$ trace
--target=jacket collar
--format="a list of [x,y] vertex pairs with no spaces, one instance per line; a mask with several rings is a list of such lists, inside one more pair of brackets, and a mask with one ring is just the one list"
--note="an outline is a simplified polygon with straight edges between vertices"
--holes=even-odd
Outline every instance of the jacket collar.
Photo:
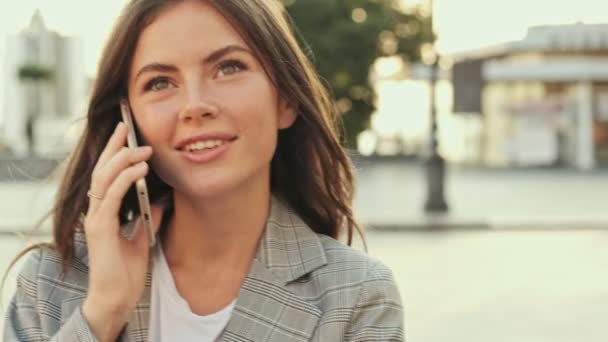
[[[290,339],[308,341],[314,330],[321,313],[317,307],[287,290],[285,285],[298,279],[327,263],[327,259],[321,242],[316,233],[282,200],[274,196],[271,200],[269,217],[249,272],[243,283],[231,318],[222,336],[227,339],[245,341],[272,340],[285,340]],[[122,342],[143,342],[147,340],[147,331],[149,324],[151,281],[151,273],[148,272],[145,289],[130,320],[122,337]],[[75,235],[75,256],[88,266],[88,256],[83,232]]]
[[222,340],[239,341],[310,341],[322,312],[318,307],[288,290],[285,285],[298,279],[327,263],[325,253],[320,239],[293,211],[285,202],[273,197],[271,201],[270,215],[249,273],[243,283],[231,318],[222,335]]
[[284,202],[274,196],[271,201],[270,215],[257,252],[256,259],[279,279],[284,285],[301,277],[326,264],[327,260],[320,240],[316,233]]

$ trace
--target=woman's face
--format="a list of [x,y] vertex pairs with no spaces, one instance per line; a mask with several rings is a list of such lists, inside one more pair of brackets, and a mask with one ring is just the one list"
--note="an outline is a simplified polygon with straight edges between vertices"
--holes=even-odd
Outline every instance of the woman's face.
[[257,189],[269,185],[270,162],[276,147],[278,130],[289,127],[295,120],[294,110],[285,100],[281,99],[266,73],[248,45],[218,11],[204,1],[182,1],[159,14],[140,36],[129,73],[129,99],[135,119],[145,144],[151,145],[155,151],[150,165],[161,178],[178,192],[193,196],[210,198],[246,187]]

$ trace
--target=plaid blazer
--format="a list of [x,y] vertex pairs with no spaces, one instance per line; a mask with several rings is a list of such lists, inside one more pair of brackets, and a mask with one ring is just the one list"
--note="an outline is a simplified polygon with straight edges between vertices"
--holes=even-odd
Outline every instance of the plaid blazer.
[[[403,341],[403,314],[400,296],[391,271],[380,262],[327,236],[316,234],[284,203],[273,197],[268,222],[249,273],[243,283],[231,318],[221,337],[222,341],[244,342],[327,341]],[[61,272],[59,255],[49,250],[40,250],[29,255],[17,278],[17,289],[9,305],[5,322],[4,341],[37,341],[74,342],[97,341],[82,314],[81,307],[87,293],[88,283],[88,259],[84,233],[75,233],[75,257],[66,273]],[[145,290],[129,320],[117,340],[123,342],[147,342],[150,308],[151,273],[148,273]]]

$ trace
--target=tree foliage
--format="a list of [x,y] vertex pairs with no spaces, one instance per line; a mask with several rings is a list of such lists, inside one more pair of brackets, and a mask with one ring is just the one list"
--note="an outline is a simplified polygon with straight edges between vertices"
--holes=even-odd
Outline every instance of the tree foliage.
[[298,38],[303,47],[308,51],[320,74],[326,81],[337,102],[337,110],[344,115],[344,140],[347,146],[355,148],[357,134],[369,127],[370,118],[375,108],[376,94],[369,81],[369,70],[379,57],[399,56],[407,63],[419,60],[421,45],[432,40],[432,32],[428,19],[417,12],[407,13],[402,10],[403,0],[282,0],[294,22]]
[[46,67],[34,64],[27,64],[19,68],[18,73],[18,78],[23,81],[31,81],[36,82],[43,81],[47,81],[52,79],[54,75],[52,70]]

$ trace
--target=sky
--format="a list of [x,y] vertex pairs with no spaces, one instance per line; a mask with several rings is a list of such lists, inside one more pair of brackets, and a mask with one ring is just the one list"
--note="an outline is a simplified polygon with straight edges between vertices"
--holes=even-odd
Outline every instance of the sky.
[[[448,53],[491,45],[523,38],[528,27],[536,25],[574,23],[578,21],[589,23],[607,22],[608,1],[603,0],[459,0],[433,0],[436,16],[436,30],[440,38],[438,44],[441,53]],[[66,35],[77,35],[83,38],[84,47],[83,56],[87,73],[90,77],[94,75],[101,48],[106,40],[113,22],[126,0],[20,0],[18,1],[0,1],[0,81],[4,77],[3,62],[5,54],[11,53],[5,49],[6,36],[17,32],[27,26],[35,9],[40,7],[48,27]],[[408,4],[413,5],[427,1],[425,0],[403,0]],[[0,111],[3,107],[2,90],[0,85]]]
[[4,59],[5,54],[10,52],[5,51],[6,36],[15,33],[28,26],[36,7],[41,10],[47,27],[62,34],[79,36],[83,38],[85,63],[87,71],[90,75],[94,74],[96,65],[103,45],[108,35],[114,20],[118,15],[119,11],[126,1],[122,0],[21,0],[17,1],[0,1],[0,59]]
[[[529,26],[544,24],[554,24],[573,23],[577,21],[590,22],[607,22],[608,2],[603,0],[508,0],[435,0],[436,28],[440,38],[439,47],[444,53],[464,50],[522,38]],[[19,1],[0,1],[0,58],[4,58],[4,47],[7,34],[12,34],[27,26],[35,8],[40,8],[46,21],[47,26],[64,34],[83,36],[85,47],[84,55],[87,71],[93,75],[101,48],[106,39],[113,21],[126,1],[121,0],[19,0]],[[406,4],[416,4],[425,2],[425,0],[404,0]]]

